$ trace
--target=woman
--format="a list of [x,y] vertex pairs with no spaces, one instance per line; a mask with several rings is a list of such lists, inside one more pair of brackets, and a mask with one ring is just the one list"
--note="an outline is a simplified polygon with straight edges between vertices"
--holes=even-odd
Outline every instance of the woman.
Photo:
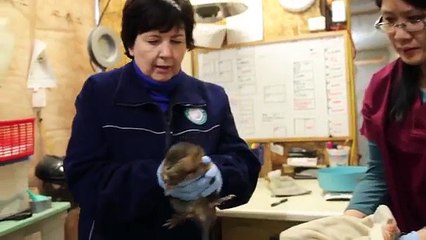
[[393,46],[400,57],[394,62],[386,66],[374,75],[366,92],[362,110],[364,120],[361,132],[368,139],[370,155],[369,166],[365,179],[357,186],[352,199],[345,214],[360,217],[370,214],[381,204],[388,204],[394,215],[399,228],[403,232],[412,232],[404,237],[413,236],[409,239],[426,239],[426,229],[422,229],[426,224],[426,93],[426,31],[425,27],[426,11],[426,0],[375,0],[383,13],[376,26],[387,34]]
[[68,184],[81,209],[79,227],[79,239],[200,239],[200,230],[194,223],[188,221],[169,230],[163,226],[173,213],[172,209],[162,187],[164,184],[157,177],[157,171],[169,147],[175,143],[184,141],[198,144],[204,149],[207,159],[213,163],[212,171],[178,191],[169,192],[174,197],[190,201],[217,191],[222,197],[233,193],[237,197],[224,204],[223,208],[236,206],[247,202],[255,188],[260,166],[259,162],[238,135],[230,108],[227,96],[221,87],[195,79],[181,71],[181,63],[186,51],[193,48],[194,12],[188,0],[128,0],[123,8],[121,37],[125,48],[126,54],[132,61],[121,68],[91,76],[86,82],[76,100],[76,114],[64,164]]

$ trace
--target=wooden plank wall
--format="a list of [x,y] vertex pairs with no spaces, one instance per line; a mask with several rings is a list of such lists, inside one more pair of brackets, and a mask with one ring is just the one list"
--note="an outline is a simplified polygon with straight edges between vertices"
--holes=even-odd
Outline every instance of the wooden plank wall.
[[74,106],[74,102],[76,97],[88,75],[93,73],[91,68],[87,51],[87,38],[94,25],[94,1],[80,0],[38,0],[36,11],[35,37],[47,43],[47,59],[53,70],[56,77],[58,88],[49,90],[47,98],[48,102],[46,107],[41,111],[42,125],[41,123],[44,149],[48,154],[64,155],[69,136],[71,123],[75,113]]
[[306,11],[302,13],[291,13],[287,11],[279,4],[279,0],[263,0],[263,4],[264,26],[264,41],[267,42],[288,37],[291,37],[299,35],[308,33],[307,20],[311,17],[320,16],[319,0],[316,0],[313,6]]
[[75,112],[74,107],[75,98],[87,76],[92,73],[86,48],[87,37],[94,24],[94,1],[77,0],[0,0],[0,17],[6,18],[9,23],[7,27],[15,39],[15,44],[12,62],[4,74],[0,78],[0,120],[22,118],[37,115],[32,106],[32,92],[25,87],[34,39],[38,39],[47,43],[46,54],[48,62],[57,80],[57,88],[47,90],[47,106],[39,112],[39,118],[36,125],[36,150],[29,173],[30,179],[30,186],[35,186],[39,184],[34,175],[34,167],[43,154],[64,155],[69,137],[71,122]]
[[35,17],[35,5],[33,1],[29,1],[13,2],[1,0],[0,3],[0,17],[5,18],[7,22],[5,30],[14,37],[14,46],[11,63],[4,73],[0,77],[0,120],[11,119],[23,117],[27,117],[32,115],[31,102],[31,97],[25,85],[27,70],[29,66],[31,46],[31,40],[34,36],[33,24]]
[[[126,0],[100,0],[100,12],[101,14],[104,10],[104,15],[101,20],[100,25],[103,26],[111,28],[117,35],[118,36],[120,36],[121,27],[122,9]],[[124,48],[121,43],[121,60],[113,67],[118,67],[123,65],[127,63],[129,61],[128,57],[124,54]],[[121,42],[121,37],[120,40]]]

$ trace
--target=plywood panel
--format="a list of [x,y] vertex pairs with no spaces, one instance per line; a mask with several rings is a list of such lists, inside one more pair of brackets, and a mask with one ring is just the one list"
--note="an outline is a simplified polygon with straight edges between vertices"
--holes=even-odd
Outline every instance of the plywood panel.
[[93,73],[89,63],[89,57],[86,49],[87,43],[87,38],[94,24],[94,1],[78,0],[45,0],[41,1],[37,1],[36,12],[35,37],[43,41],[47,44],[46,51],[47,60],[52,69],[57,82],[57,88],[47,90],[47,106],[41,110],[40,115],[42,119],[40,126],[41,134],[43,141],[43,149],[46,154],[64,155],[69,137],[71,122],[75,113],[74,106],[75,98],[89,74]]
[[6,18],[9,23],[7,27],[15,39],[15,45],[12,57],[12,62],[5,73],[0,78],[0,120],[20,118],[37,115],[31,106],[32,93],[26,86],[26,82],[32,50],[33,40],[37,38],[47,43],[47,58],[57,80],[58,88],[47,90],[47,106],[40,111],[40,117],[36,125],[36,151],[29,170],[31,187],[38,184],[34,175],[34,167],[43,154],[64,155],[69,136],[71,121],[74,115],[74,100],[87,76],[92,73],[86,48],[87,37],[94,24],[94,1],[78,0],[0,0],[0,18]]
[[47,60],[52,70],[57,82],[57,88],[47,89],[47,106],[40,111],[39,128],[41,148],[42,154],[64,155],[69,137],[71,122],[75,112],[74,107],[75,98],[88,75],[92,73],[86,48],[87,37],[94,24],[94,4],[92,1],[78,0],[63,0],[59,1],[53,0],[42,1],[38,1],[35,7],[36,17],[34,28],[34,37],[46,43],[47,44],[46,51]]
[[31,49],[31,40],[33,33],[32,23],[34,19],[34,13],[30,10],[35,10],[29,1],[23,1],[17,2],[0,0],[0,18],[6,19],[8,23],[6,27],[7,31],[14,37],[14,47],[12,55],[12,60],[8,68],[0,78],[0,119],[11,119],[27,117],[32,115],[30,92],[26,88],[26,75],[30,56],[28,53]]
[[[26,118],[34,115],[31,105],[31,91],[26,88],[26,80],[31,54],[32,44],[32,40],[34,36],[35,6],[35,1],[25,0],[8,1],[0,0],[0,18],[6,18],[8,23],[6,28],[10,34],[14,37],[14,47],[12,55],[12,60],[4,74],[0,75],[0,120]],[[33,176],[35,161],[30,161],[29,174],[30,184],[35,185],[37,184]],[[36,155],[39,151],[40,144],[38,131],[36,129]]]
[[94,1],[80,0],[38,0],[36,8],[36,29],[40,30],[64,32],[65,31],[85,31],[88,27],[92,27],[94,23]]
[[283,37],[290,37],[308,33],[307,22],[308,18],[317,16],[321,16],[319,8],[319,0],[317,0],[313,6],[304,12],[300,13],[292,13],[287,11],[280,5],[278,0],[263,0],[264,28],[264,41],[268,41],[278,39],[283,39]]
[[43,147],[46,153],[62,156],[65,152],[66,146],[69,138],[71,122],[75,113],[74,104],[75,99],[84,81],[91,72],[88,57],[86,57],[85,41],[83,37],[76,38],[75,33],[37,30],[36,34],[38,38],[46,42],[48,46],[46,52],[49,57],[48,60],[57,81],[57,88],[47,90],[47,106],[41,110],[40,115],[42,120],[40,124],[43,141]]
[[[100,25],[103,26],[111,28],[117,35],[118,36],[120,36],[121,28],[122,9],[126,1],[124,0],[101,0],[100,7],[100,12],[104,11],[104,15],[101,20]],[[121,44],[121,49],[120,54],[121,56],[120,61],[113,67],[118,67],[123,65],[127,63],[130,59],[124,54],[124,48]]]

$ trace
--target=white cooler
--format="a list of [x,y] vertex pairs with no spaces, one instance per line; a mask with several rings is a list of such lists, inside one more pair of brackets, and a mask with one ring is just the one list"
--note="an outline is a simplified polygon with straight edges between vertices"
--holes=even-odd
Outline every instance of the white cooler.
[[0,220],[28,209],[30,208],[29,199],[27,192],[28,186],[29,158],[34,152],[34,124],[35,122],[33,117],[29,118],[9,120],[0,120]]
[[27,192],[28,186],[28,182],[29,160],[21,160],[19,161],[6,163],[4,164],[0,164],[0,220],[15,214],[26,210],[30,208],[29,199]]

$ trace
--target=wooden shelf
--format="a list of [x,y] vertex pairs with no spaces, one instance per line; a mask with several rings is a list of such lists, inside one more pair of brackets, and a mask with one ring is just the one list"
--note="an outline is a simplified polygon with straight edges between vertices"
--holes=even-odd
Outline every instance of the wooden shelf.
[[[264,41],[264,40],[252,42],[233,44],[229,44],[225,45],[220,48],[221,50],[226,49],[239,48],[253,46],[260,46],[258,45],[277,43],[293,41],[302,40],[321,38],[336,36],[343,36],[347,37],[350,36],[347,30],[340,30],[338,31],[330,31],[316,32],[301,34],[296,36],[284,37],[278,37],[267,40],[269,41]],[[196,47],[193,52],[193,56],[199,53],[205,53],[211,51],[216,51],[219,49],[213,49],[200,47]],[[193,70],[197,73],[198,68],[196,65]],[[197,62],[196,60],[192,62]]]

